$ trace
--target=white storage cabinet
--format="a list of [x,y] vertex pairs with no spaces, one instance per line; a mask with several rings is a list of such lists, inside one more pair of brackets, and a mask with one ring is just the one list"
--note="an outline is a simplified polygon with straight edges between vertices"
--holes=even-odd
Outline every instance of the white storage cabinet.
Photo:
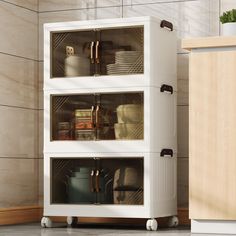
[[134,18],[55,23],[44,24],[44,216],[42,220],[42,227],[50,227],[52,223],[49,216],[66,216],[68,224],[72,225],[77,222],[77,217],[104,217],[147,218],[147,230],[157,230],[158,224],[155,218],[162,217],[170,217],[170,227],[178,224],[177,212],[176,169],[177,142],[176,137],[176,33],[171,23],[150,17]]

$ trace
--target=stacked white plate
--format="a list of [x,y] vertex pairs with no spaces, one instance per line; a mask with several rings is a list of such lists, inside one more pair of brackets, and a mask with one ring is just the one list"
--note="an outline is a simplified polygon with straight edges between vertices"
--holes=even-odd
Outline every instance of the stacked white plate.
[[138,57],[142,55],[142,52],[140,51],[118,51],[117,53],[116,51],[115,58],[115,63],[119,63],[117,64],[124,63],[134,63],[138,58]]
[[108,64],[107,67],[107,73],[108,75],[121,74],[128,74],[143,73],[143,56],[141,51],[119,51],[115,53],[115,64]]
[[129,70],[132,65],[132,63],[118,63],[120,64],[116,63],[118,64],[108,64],[107,67],[107,73],[110,74],[128,74]]

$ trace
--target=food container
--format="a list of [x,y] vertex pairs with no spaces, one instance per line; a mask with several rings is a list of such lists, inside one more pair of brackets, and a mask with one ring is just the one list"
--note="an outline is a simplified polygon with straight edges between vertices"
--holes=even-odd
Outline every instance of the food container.
[[75,139],[78,140],[94,140],[95,138],[95,131],[93,130],[75,130]]
[[143,105],[139,104],[124,104],[126,105],[121,105],[117,107],[117,113],[118,123],[143,123]]
[[90,175],[91,171],[91,168],[87,167],[78,167],[74,169],[76,170],[72,172],[72,177],[83,178],[88,177],[86,176]]
[[89,76],[90,74],[90,62],[89,58],[82,56],[74,55],[70,55],[65,58],[65,76],[71,77],[80,76]]
[[113,192],[114,204],[134,205],[142,205],[143,203],[143,190],[129,191],[130,190],[124,191],[118,191],[114,190]]
[[76,109],[75,112],[75,118],[78,119],[91,119],[91,118],[93,115],[93,108],[89,109]]
[[118,139],[143,139],[143,124],[131,124],[117,123],[114,125],[115,131],[115,138]]
[[91,193],[90,184],[90,177],[88,173],[86,177],[69,177],[68,180],[68,202],[71,203],[94,203],[96,196],[92,191]]
[[91,169],[90,167],[76,167],[75,170],[76,172],[85,173],[89,173],[90,175]]
[[58,125],[58,130],[69,130],[71,126],[70,122],[59,122]]
[[91,120],[84,120],[76,119],[75,124],[75,129],[79,130],[84,129],[93,129],[94,127],[94,126]]
[[113,189],[126,189],[133,190],[141,187],[143,182],[141,176],[137,169],[132,167],[121,167],[115,171],[113,185]]
[[59,130],[58,133],[58,140],[71,140],[72,138],[71,131],[69,130]]

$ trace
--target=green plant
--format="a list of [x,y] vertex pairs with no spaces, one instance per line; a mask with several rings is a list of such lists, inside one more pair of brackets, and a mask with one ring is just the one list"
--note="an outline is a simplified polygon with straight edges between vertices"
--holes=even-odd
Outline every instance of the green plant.
[[232,9],[232,10],[224,12],[220,17],[220,20],[223,25],[225,23],[236,22],[236,9]]

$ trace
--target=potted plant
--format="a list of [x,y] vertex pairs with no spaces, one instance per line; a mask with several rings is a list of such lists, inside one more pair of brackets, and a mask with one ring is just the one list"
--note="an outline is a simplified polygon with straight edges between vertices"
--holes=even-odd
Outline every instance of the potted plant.
[[236,35],[236,9],[232,9],[232,10],[224,12],[220,17],[220,20],[223,25],[222,26],[222,35],[227,36],[232,35]]

